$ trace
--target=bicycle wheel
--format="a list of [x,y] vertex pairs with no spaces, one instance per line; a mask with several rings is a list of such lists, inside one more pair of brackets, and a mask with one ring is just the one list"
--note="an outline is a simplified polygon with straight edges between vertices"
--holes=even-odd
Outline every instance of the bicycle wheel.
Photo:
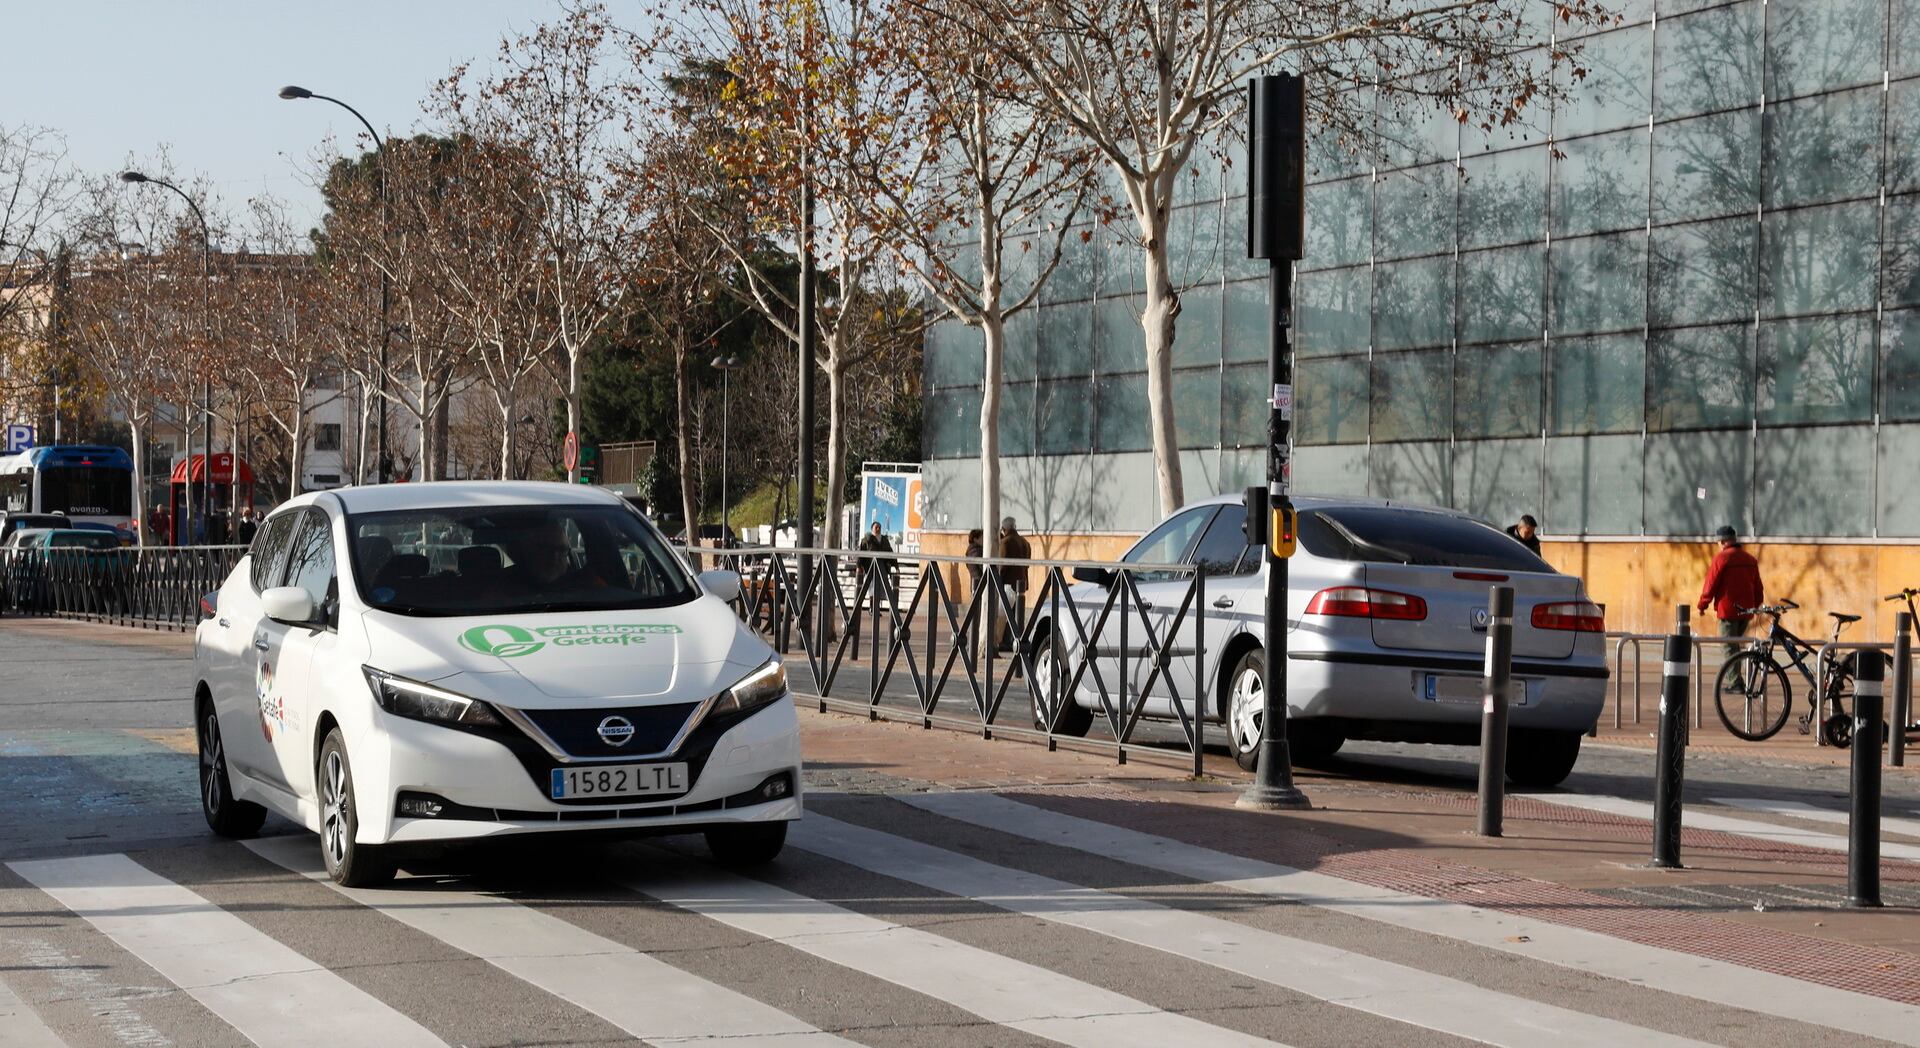
[[1725,727],[1735,736],[1750,741],[1762,741],[1779,732],[1787,720],[1791,703],[1791,690],[1784,673],[1776,663],[1756,652],[1740,652],[1729,658],[1720,671],[1716,687],[1716,710]]

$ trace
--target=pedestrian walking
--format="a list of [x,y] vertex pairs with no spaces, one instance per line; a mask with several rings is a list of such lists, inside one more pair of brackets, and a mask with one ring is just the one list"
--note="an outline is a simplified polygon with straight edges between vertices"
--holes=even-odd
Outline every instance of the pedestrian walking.
[[1704,614],[1711,605],[1719,621],[1719,636],[1738,637],[1746,634],[1751,617],[1746,611],[1764,604],[1764,588],[1756,558],[1745,550],[1734,528],[1724,525],[1716,532],[1719,550],[1709,565],[1698,603],[1698,610]]
[[243,506],[240,511],[239,521],[236,527],[235,537],[238,544],[250,546],[257,531],[257,523],[254,518],[252,506]]
[[[885,596],[870,590],[870,578],[884,586],[888,594],[892,592],[895,582],[896,562],[889,558],[857,558],[856,600],[869,600],[876,614],[886,606]],[[881,523],[876,519],[857,545],[858,551],[866,553],[893,553],[893,548],[889,538],[883,532]],[[860,627],[859,607],[856,603],[850,634],[857,640]],[[859,649],[855,646],[854,652],[857,659]]]
[[1531,514],[1523,514],[1517,523],[1507,528],[1506,532],[1536,555],[1541,554],[1541,544],[1537,536],[1538,525],[1536,519]]
[[[995,570],[1001,586],[1013,591],[1011,620],[1006,624],[1008,628],[1000,643],[1000,650],[1011,651],[1014,639],[1022,633],[1024,628],[1025,598],[1029,583],[1029,566],[1024,564],[999,565]],[[1001,558],[1016,560],[1031,560],[1032,550],[1029,541],[1018,532],[1015,518],[1009,516],[1002,521],[999,538]]]

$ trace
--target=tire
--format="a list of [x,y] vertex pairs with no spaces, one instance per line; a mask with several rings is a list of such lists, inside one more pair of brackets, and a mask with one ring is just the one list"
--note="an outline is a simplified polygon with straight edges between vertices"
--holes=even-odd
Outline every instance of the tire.
[[764,865],[775,859],[783,848],[787,833],[787,821],[748,823],[715,827],[704,832],[707,845],[715,860],[725,867],[746,868]]
[[1840,749],[1850,748],[1853,735],[1853,718],[1848,714],[1838,713],[1826,718],[1821,725],[1821,735],[1824,742],[1829,746]]
[[1287,742],[1292,762],[1297,765],[1321,765],[1331,760],[1345,743],[1345,736],[1336,723],[1321,718],[1306,718],[1295,720],[1290,718],[1287,725]]
[[267,813],[263,807],[255,803],[237,800],[233,795],[217,716],[210,700],[197,703],[196,726],[200,771],[200,790],[203,813],[210,829],[219,836],[237,839],[253,837],[260,830]]
[[1511,732],[1505,777],[1515,785],[1531,788],[1548,788],[1561,784],[1572,771],[1578,759],[1583,733],[1576,731],[1559,731],[1515,729]]
[[316,770],[316,781],[321,811],[320,845],[327,872],[332,880],[346,887],[369,887],[386,883],[394,877],[395,867],[385,848],[357,843],[358,818],[351,768],[344,739],[339,729],[335,727],[325,738]]
[[1223,701],[1228,747],[1237,765],[1245,771],[1256,771],[1264,713],[1264,654],[1259,648],[1246,653],[1235,663],[1226,680]]
[[1729,658],[1716,679],[1715,704],[1719,718],[1730,733],[1747,741],[1762,741],[1778,733],[1787,721],[1793,693],[1783,671],[1771,658],[1755,651],[1743,651]]
[[[1050,711],[1044,699],[1035,696],[1030,688],[1029,695],[1033,726],[1037,730],[1048,730],[1048,714],[1052,712],[1051,734],[1073,737],[1084,737],[1092,726],[1093,712],[1080,705],[1072,694],[1062,694],[1059,711]],[[1056,671],[1060,678],[1059,687],[1063,692],[1071,673],[1067,670],[1064,646],[1049,624],[1041,624],[1041,630],[1049,641],[1035,653],[1033,687],[1051,693],[1054,689],[1051,680]]]

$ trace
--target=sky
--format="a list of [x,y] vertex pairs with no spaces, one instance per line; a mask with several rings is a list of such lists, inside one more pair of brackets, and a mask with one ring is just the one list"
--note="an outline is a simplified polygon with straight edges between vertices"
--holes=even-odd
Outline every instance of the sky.
[[556,0],[330,0],[324,3],[99,0],[8,0],[0,5],[0,32],[8,41],[0,68],[0,126],[40,125],[63,133],[72,163],[86,173],[111,173],[165,145],[181,178],[208,177],[224,204],[235,211],[262,192],[283,198],[303,227],[318,224],[317,162],[330,134],[343,151],[365,133],[349,113],[324,101],[280,101],[277,89],[291,83],[339,98],[360,110],[377,128],[400,136],[426,127],[420,105],[431,85],[461,60],[491,60],[504,33],[526,30],[558,13]]

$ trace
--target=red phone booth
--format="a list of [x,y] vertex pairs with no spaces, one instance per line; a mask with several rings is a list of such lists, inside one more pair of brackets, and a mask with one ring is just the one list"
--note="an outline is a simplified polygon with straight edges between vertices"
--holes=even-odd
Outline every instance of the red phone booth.
[[[210,478],[206,467],[206,456],[193,454],[174,464],[169,489],[169,507],[174,530],[174,543],[180,545],[205,544],[227,544],[233,542],[236,507],[253,505],[255,479],[250,465],[229,451],[211,455],[212,466]],[[190,520],[187,510],[190,500],[197,518],[208,508],[201,505],[204,490],[211,509],[210,527],[203,527],[199,520]],[[211,488],[203,489],[203,483],[209,479]],[[191,501],[188,495],[189,483],[192,488]]]

